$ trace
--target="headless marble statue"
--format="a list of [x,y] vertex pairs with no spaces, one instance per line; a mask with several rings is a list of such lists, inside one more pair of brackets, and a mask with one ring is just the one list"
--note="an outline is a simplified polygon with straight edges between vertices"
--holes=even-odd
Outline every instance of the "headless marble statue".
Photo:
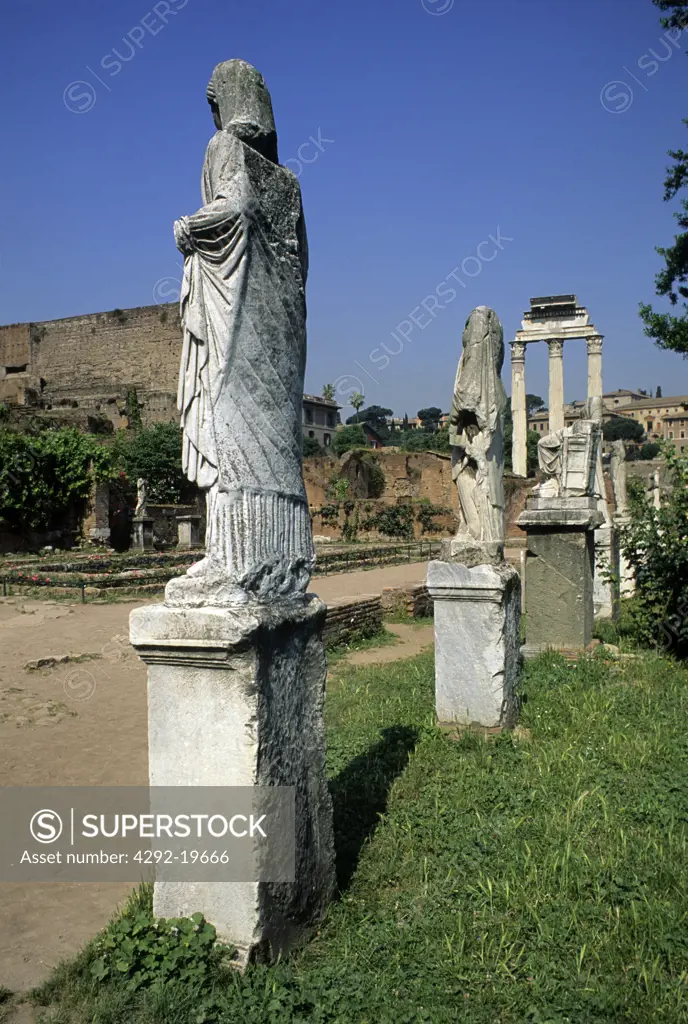
[[461,513],[461,523],[457,535],[452,542],[453,557],[460,557],[460,548],[494,548],[493,555],[499,559],[504,541],[504,418],[507,400],[500,374],[504,358],[503,330],[496,312],[482,305],[471,313],[463,334],[463,351],[459,362],[449,423],[449,438],[452,449],[452,475],[457,487]]
[[183,433],[183,464],[187,477],[207,491],[206,557],[166,587],[166,604],[188,606],[241,604],[250,599],[265,602],[302,595],[307,587],[315,560],[309,512],[302,475],[302,401],[306,353],[306,307],[307,245],[299,182],[292,171],[278,164],[277,140],[270,96],[260,73],[243,61],[231,60],[215,67],[207,95],[218,131],[208,145],[202,175],[203,208],[175,223],[175,240],[185,259],[181,304],[183,343],[178,397]]
[[134,518],[142,518],[147,516],[148,484],[146,478],[137,478],[137,504],[134,513]]

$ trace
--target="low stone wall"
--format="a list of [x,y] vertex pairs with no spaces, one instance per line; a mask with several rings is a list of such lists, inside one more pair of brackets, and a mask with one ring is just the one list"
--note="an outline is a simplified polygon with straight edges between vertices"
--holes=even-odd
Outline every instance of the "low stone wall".
[[400,588],[384,588],[381,597],[381,602],[384,613],[390,615],[405,615],[410,618],[433,617],[433,603],[425,583],[419,583]]
[[373,635],[381,630],[383,613],[381,596],[364,595],[354,599],[348,598],[334,601],[327,605],[327,613],[323,636],[326,646],[330,647]]

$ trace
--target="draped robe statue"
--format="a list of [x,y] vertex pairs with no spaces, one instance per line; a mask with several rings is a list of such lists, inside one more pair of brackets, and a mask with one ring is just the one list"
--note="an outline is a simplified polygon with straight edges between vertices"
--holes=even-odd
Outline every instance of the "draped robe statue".
[[500,375],[504,357],[503,328],[495,312],[482,305],[471,313],[463,334],[463,351],[459,362],[449,423],[449,438],[452,449],[452,474],[458,490],[462,521],[456,541],[504,543],[504,421],[507,399]]
[[237,604],[252,599],[265,602],[304,594],[315,562],[309,513],[302,474],[302,402],[306,353],[306,307],[307,245],[299,182],[291,170],[279,165],[271,99],[260,73],[243,61],[231,60],[215,67],[207,95],[218,131],[208,145],[202,175],[202,209],[175,222],[175,239],[185,258],[181,303],[183,342],[178,398],[183,434],[183,466],[188,478],[207,490],[206,556],[183,576],[168,583],[166,604],[188,606]]

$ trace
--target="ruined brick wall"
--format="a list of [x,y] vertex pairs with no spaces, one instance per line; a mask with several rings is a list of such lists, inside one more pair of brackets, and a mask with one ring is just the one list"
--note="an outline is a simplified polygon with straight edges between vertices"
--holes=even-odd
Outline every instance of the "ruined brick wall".
[[[421,500],[426,499],[434,505],[446,507],[458,515],[459,507],[457,490],[451,478],[451,457],[428,452],[407,453],[395,448],[375,450],[374,457],[386,477],[383,493],[373,496],[388,504],[396,504],[399,499]],[[343,476],[351,483],[348,497],[362,499],[370,496],[359,486],[362,477],[361,464],[372,452],[363,456],[357,452],[348,453],[339,461],[330,456],[308,459],[304,461],[304,476],[309,504],[312,508],[326,504],[333,499],[328,487],[333,476]]]
[[28,363],[27,375],[42,409],[78,408],[107,416],[116,427],[125,425],[124,403],[129,389],[136,389],[144,424],[168,421],[176,416],[175,404],[181,351],[181,328],[177,303],[92,314],[38,323],[0,326],[0,375],[6,382],[6,390],[12,382],[5,368]]
[[365,637],[373,636],[382,629],[382,603],[379,595],[363,595],[356,598],[336,599],[328,603],[325,624],[323,631],[323,639],[327,647],[331,647]]

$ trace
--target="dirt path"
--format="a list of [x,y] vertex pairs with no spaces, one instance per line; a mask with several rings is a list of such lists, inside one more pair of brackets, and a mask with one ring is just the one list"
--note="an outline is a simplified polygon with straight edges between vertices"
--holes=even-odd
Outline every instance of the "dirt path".
[[[107,604],[26,601],[14,597],[0,602],[0,786],[147,785],[146,669],[128,643],[128,619],[131,609],[145,602]],[[44,980],[59,960],[71,955],[105,925],[118,904],[128,896],[131,885],[60,884],[26,885],[0,883],[0,986],[22,992]],[[382,588],[423,581],[427,565],[414,564],[315,578],[312,588],[326,600],[381,592]],[[433,641],[431,628],[396,625],[388,627],[398,635],[402,643],[351,654],[352,664],[386,662],[412,656]],[[68,655],[78,659],[27,670],[30,661]]]
[[386,628],[398,637],[400,642],[393,645],[387,645],[360,651],[355,651],[347,655],[345,660],[347,664],[359,666],[388,663],[413,657],[432,644],[434,637],[433,625],[418,626],[402,624],[387,624]]

